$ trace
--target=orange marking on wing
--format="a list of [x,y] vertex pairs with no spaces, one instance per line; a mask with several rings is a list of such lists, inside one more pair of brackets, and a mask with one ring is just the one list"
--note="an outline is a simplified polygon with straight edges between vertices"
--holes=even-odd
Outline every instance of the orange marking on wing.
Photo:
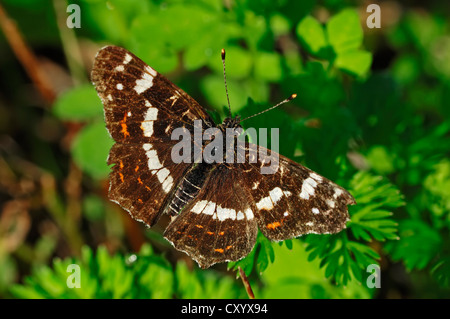
[[201,229],[202,228],[204,227],[201,225],[195,225],[196,227]]
[[215,249],[216,252],[223,253],[224,251],[224,249],[218,248],[220,249]]
[[207,234],[210,235],[214,235],[214,232],[207,231]]
[[141,203],[143,203],[142,199],[139,198],[138,201]]
[[119,173],[120,178],[123,183],[124,181],[124,175],[121,173]]
[[224,231],[222,231],[218,233],[220,234],[218,235],[224,235]]
[[137,165],[135,169],[135,171],[136,173],[139,169],[139,165]]
[[120,160],[120,169],[123,169],[124,165],[122,160]]
[[150,190],[152,189],[147,186],[144,187],[149,191],[152,191]]
[[143,183],[140,177],[138,177],[138,183],[142,185]]
[[128,133],[127,128],[126,121],[127,115],[125,112],[123,120],[120,123],[122,128],[121,133],[123,133],[125,139],[128,136],[130,136],[129,131]]
[[226,247],[226,250],[228,250],[234,246],[230,245]]
[[269,229],[274,229],[281,226],[281,223],[279,222],[276,222],[268,224],[265,226]]

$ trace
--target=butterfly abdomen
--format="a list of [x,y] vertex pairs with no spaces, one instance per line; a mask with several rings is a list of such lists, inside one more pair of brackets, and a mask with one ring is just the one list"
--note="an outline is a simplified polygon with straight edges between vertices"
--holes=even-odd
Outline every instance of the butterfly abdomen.
[[186,174],[181,180],[174,193],[166,208],[166,212],[171,216],[176,216],[182,211],[184,207],[192,201],[197,195],[202,188],[209,173],[212,168],[212,166],[204,163],[200,163],[193,166]]

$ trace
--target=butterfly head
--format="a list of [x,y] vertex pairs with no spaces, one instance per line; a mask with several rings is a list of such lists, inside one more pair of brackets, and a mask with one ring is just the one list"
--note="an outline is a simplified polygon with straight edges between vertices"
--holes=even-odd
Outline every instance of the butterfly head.
[[224,128],[237,128],[241,127],[240,124],[241,120],[240,116],[237,116],[233,118],[232,117],[228,117],[224,119],[223,123],[220,125]]

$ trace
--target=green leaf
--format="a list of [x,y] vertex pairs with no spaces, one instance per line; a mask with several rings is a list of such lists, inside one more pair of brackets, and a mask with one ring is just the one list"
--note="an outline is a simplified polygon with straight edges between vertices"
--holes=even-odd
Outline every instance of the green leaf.
[[[204,77],[201,81],[201,87],[211,105],[217,109],[221,109],[220,105],[221,106],[227,106],[227,101],[224,84],[223,77],[211,75]],[[237,80],[227,79],[229,96],[232,112],[236,112],[244,106],[245,106],[247,99],[247,95],[245,89],[240,82],[236,81]]]
[[420,63],[419,59],[416,55],[412,54],[408,54],[406,55],[402,55],[397,58],[393,63],[391,70],[392,74],[399,83],[404,84],[408,84],[412,83],[417,80],[420,75]]
[[368,162],[372,169],[373,169],[378,173],[382,175],[386,175],[394,172],[395,169],[394,162],[395,159],[393,154],[386,147],[382,145],[373,145],[369,150],[366,156]]
[[[140,297],[155,299],[166,299],[171,298],[175,288],[175,276],[172,268],[169,263],[158,256],[137,256],[140,260],[137,266],[136,270],[139,276],[139,280],[142,286],[142,287],[139,291]],[[159,289],[152,289],[152,287],[159,287]],[[150,263],[153,267],[147,267]]]
[[316,55],[323,49],[328,46],[328,42],[326,38],[324,27],[314,18],[310,16],[307,16],[301,21],[297,27],[296,31],[298,36],[307,49],[311,54]]
[[239,266],[243,269],[247,276],[248,276],[254,271],[260,274],[264,272],[271,262],[272,264],[275,259],[275,256],[273,247],[271,242],[260,232],[258,232],[257,240],[255,246],[250,254],[249,254],[244,258],[238,261],[228,263],[228,269],[232,269],[237,270]]
[[438,163],[433,166],[434,171],[425,178],[423,185],[428,192],[433,196],[433,202],[438,205],[442,207],[441,214],[437,214],[435,215],[443,216],[447,215],[450,210],[450,161],[446,159]]
[[[238,79],[246,79],[249,77],[251,69],[253,65],[253,61],[249,51],[235,46],[231,46],[226,49],[226,66],[227,78]],[[209,64],[210,68],[214,70],[218,74],[223,75],[223,66],[220,59],[220,51],[218,50],[214,54],[215,58],[210,59]],[[223,78],[222,81],[222,86],[224,86],[223,83]]]
[[79,86],[66,92],[59,97],[55,103],[53,109],[54,114],[62,120],[73,121],[85,121],[90,119],[103,117],[103,107],[93,85],[85,85]]
[[357,205],[351,209],[351,219],[348,225],[356,239],[362,239],[369,242],[373,239],[380,241],[398,239],[397,230],[397,222],[391,219],[392,213],[389,209],[399,207],[404,205],[403,196],[394,186],[378,176],[374,176],[367,172],[358,172],[352,179],[350,183],[351,187],[351,193],[355,198]]
[[433,267],[431,271],[432,276],[433,276],[440,285],[444,287],[449,287],[450,285],[450,256],[446,256],[442,257]]
[[212,299],[233,298],[243,297],[245,293],[242,286],[237,286],[236,281],[229,277],[221,277],[212,271],[203,271],[195,272],[189,270],[184,262],[179,262],[176,267],[176,297],[179,298],[189,299],[206,298]]
[[82,22],[83,28],[91,29],[98,35],[109,40],[112,43],[122,43],[127,37],[129,33],[129,22],[131,15],[127,18],[125,12],[132,13],[129,11],[140,12],[145,12],[144,8],[145,4],[143,1],[137,1],[135,0],[127,3],[122,0],[115,0],[107,3],[100,1],[90,1],[89,5],[82,5]]
[[268,239],[264,238],[266,240],[261,240],[259,249],[260,249],[256,264],[259,272],[261,274],[265,271],[269,264],[272,263],[275,259],[274,251],[271,243]]
[[[323,235],[319,236],[309,235],[306,238],[309,260],[320,259],[320,265],[325,268],[325,275],[346,286],[352,279],[362,281],[362,275],[369,264],[376,264],[380,256],[372,248],[355,240],[371,241],[375,239],[380,241],[398,239],[397,232],[397,223],[392,219],[392,213],[388,209],[404,205],[403,197],[396,187],[379,177],[366,172],[358,172],[351,178],[349,190],[355,198],[357,205],[350,207],[350,220],[347,232],[343,231],[334,235]],[[349,239],[348,234],[350,230],[356,240]]]
[[336,67],[346,71],[357,76],[362,76],[367,73],[370,68],[372,61],[372,55],[370,52],[363,50],[353,50],[351,51],[346,51],[339,54],[336,58],[334,62]]
[[330,18],[326,25],[326,29],[329,43],[333,48],[336,54],[340,54],[347,51],[352,51],[357,49],[361,46],[363,38],[363,32],[358,13],[353,9],[344,9],[339,13]]
[[283,74],[282,69],[281,62],[281,58],[278,54],[274,53],[264,52],[260,52],[256,55],[255,62],[255,77],[258,79],[270,82],[276,82],[281,80]]
[[339,284],[346,285],[351,281],[355,279],[361,282],[363,271],[371,264],[377,264],[376,260],[379,259],[379,255],[371,248],[366,245],[353,241],[349,240],[345,231],[334,235],[309,235],[304,239],[307,243],[306,251],[310,252],[308,260],[320,259],[320,268],[325,267],[325,277],[331,278]]
[[109,168],[106,162],[110,148],[112,147],[113,142],[106,129],[103,121],[99,121],[86,125],[76,137],[71,149],[72,155],[75,161],[80,168],[88,174],[97,179],[105,178],[109,172]]
[[308,261],[304,243],[299,240],[292,240],[293,246],[290,250],[283,245],[274,245],[274,251],[276,256],[276,260],[270,264],[261,279],[265,288],[261,292],[255,291],[255,295],[260,298],[280,298],[284,299],[301,298],[346,298],[357,295],[362,298],[369,298],[368,290],[357,282],[351,283],[344,289],[333,282],[325,279],[325,270],[320,267],[320,260],[316,260],[312,262]]
[[288,34],[290,30],[291,25],[289,20],[281,14],[275,13],[275,14],[271,16],[269,21],[270,27],[275,36],[279,36],[284,34]]
[[394,261],[403,261],[408,270],[419,269],[424,269],[432,260],[441,249],[442,241],[441,237],[437,231],[422,221],[408,219],[400,222],[399,227],[399,232],[400,240],[396,242],[391,242],[386,245],[386,248],[390,253]]
[[[54,259],[52,268],[45,266],[34,269],[31,276],[27,277],[23,285],[15,284],[8,291],[17,298],[42,298],[51,299],[88,298],[92,299],[111,298],[143,298],[147,299],[170,298],[175,296],[179,298],[241,298],[245,296],[245,291],[241,284],[229,277],[222,277],[213,271],[189,271],[183,261],[177,264],[175,271],[167,260],[153,253],[152,248],[145,244],[138,254],[127,257],[120,254],[110,255],[105,247],[100,246],[95,255],[91,249],[83,246],[81,258]],[[68,288],[67,283],[68,276],[72,274],[66,270],[71,263],[80,266],[80,288]]]
[[258,47],[258,44],[262,39],[268,30],[267,25],[268,24],[264,17],[260,15],[258,15],[254,12],[246,10],[244,13],[244,26],[242,30],[242,35],[245,39],[250,48],[250,51],[257,51]]

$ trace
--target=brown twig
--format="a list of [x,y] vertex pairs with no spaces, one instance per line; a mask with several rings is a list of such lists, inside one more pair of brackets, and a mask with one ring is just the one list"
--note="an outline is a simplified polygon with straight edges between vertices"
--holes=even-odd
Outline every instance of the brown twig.
[[245,273],[239,265],[238,268],[240,276],[245,288],[248,295],[250,299],[255,299],[254,293],[253,292],[249,281]]
[[52,104],[56,97],[56,94],[46,74],[43,70],[38,60],[25,41],[13,20],[9,18],[6,12],[0,4],[0,25],[14,53],[24,68],[42,96],[48,104]]

